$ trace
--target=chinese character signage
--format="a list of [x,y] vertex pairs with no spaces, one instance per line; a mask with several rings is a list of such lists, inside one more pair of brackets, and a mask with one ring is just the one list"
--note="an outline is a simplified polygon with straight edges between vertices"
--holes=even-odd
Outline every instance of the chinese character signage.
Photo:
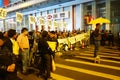
[[59,14],[55,13],[54,15],[53,13],[53,19],[58,19],[59,18]]
[[7,14],[7,10],[2,8],[0,8],[0,17],[1,19],[5,19]]
[[18,12],[16,12],[16,21],[21,23],[23,19],[23,14]]
[[34,16],[29,16],[29,18],[30,24],[34,24],[36,21]]
[[42,18],[40,18],[40,24],[43,25],[45,24],[45,20]]

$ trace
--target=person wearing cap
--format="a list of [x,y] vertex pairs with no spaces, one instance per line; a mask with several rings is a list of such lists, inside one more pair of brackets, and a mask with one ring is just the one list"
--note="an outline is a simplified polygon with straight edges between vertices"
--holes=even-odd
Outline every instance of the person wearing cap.
[[10,53],[12,52],[8,49],[9,48],[4,45],[5,41],[5,36],[4,38],[1,34],[0,36],[0,80],[18,80],[16,72],[16,64],[15,66],[16,60],[14,59],[16,59],[15,55],[12,53]]

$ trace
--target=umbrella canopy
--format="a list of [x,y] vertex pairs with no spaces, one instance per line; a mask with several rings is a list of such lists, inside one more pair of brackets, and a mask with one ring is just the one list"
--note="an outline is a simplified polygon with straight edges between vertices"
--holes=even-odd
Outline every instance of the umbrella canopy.
[[101,18],[98,18],[94,20],[90,21],[89,25],[90,24],[94,24],[101,23],[101,24],[105,23],[109,24],[110,22],[110,20],[100,17]]

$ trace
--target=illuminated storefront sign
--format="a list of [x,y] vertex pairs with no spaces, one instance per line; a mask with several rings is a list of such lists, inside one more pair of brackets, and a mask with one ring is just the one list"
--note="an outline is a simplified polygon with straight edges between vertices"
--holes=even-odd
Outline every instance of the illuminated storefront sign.
[[4,1],[4,5],[5,7],[9,5],[9,0],[2,0]]
[[64,12],[56,13],[52,14],[48,14],[47,17],[49,19],[58,19],[65,18],[69,18],[69,11]]

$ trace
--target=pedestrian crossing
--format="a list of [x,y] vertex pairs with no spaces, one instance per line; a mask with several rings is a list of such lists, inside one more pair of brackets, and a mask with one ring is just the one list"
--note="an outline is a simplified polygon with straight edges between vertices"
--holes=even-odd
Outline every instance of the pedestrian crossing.
[[[75,71],[81,74],[82,72],[82,74],[86,74],[86,78],[88,75],[92,75],[92,77],[96,76],[94,77],[104,78],[102,79],[96,79],[99,80],[120,80],[120,57],[118,56],[119,50],[117,53],[117,51],[108,49],[110,50],[107,49],[107,52],[110,52],[108,53],[103,52],[105,53],[101,53],[106,50],[101,50],[100,53],[101,61],[102,61],[100,64],[94,63],[93,51],[95,50],[92,49],[88,51],[81,52],[77,55],[72,58],[65,59],[65,62],[63,63],[56,63],[56,67],[59,68],[70,70],[71,70],[71,75],[73,70],[74,71]],[[75,66],[77,65],[82,65],[82,66],[84,65],[90,67],[92,66],[93,68],[97,68],[95,69],[93,69],[87,68],[89,69],[82,67]],[[78,77],[78,79],[77,78],[75,79],[70,76],[70,79],[62,79],[64,80],[80,80]],[[81,80],[87,80],[91,80],[89,76],[88,78],[82,79]],[[104,64],[102,62],[110,63],[111,63],[111,64],[111,65]],[[116,66],[112,65],[112,64],[118,64],[117,65],[119,66],[114,65]],[[63,80],[59,78],[58,78],[57,80]],[[87,61],[85,60],[83,59],[87,59]],[[115,51],[116,52],[115,53],[113,52]],[[95,70],[97,69],[98,69],[99,70]],[[64,75],[64,70],[63,73]],[[103,71],[102,69],[103,67]],[[95,78],[94,80],[96,80]],[[57,73],[57,70],[56,71]]]
[[[75,56],[76,58],[85,59],[89,60],[94,61],[94,58],[90,57],[79,56]],[[99,60],[101,61],[108,62],[116,63],[120,64],[120,62],[111,60],[103,59]]]
[[[91,48],[87,50],[73,51],[71,51],[72,54],[76,54],[76,55],[65,58],[58,57],[60,58],[55,60],[56,62],[56,71],[51,73],[51,77],[52,76],[54,80],[120,80],[120,56],[118,56],[119,51],[110,49],[105,49],[104,47],[102,51],[101,49],[99,52],[99,54],[101,58],[101,62],[100,64],[96,63],[94,63],[94,59],[93,54],[94,50],[95,49]],[[43,80],[41,79],[35,79],[35,77],[34,80],[37,80]],[[31,80],[33,80],[32,78],[28,80]],[[66,52],[66,54],[70,54],[68,53]],[[27,80],[29,79],[26,79]]]
[[75,71],[84,73],[96,76],[98,76],[110,79],[115,80],[120,80],[120,77],[118,76],[113,75],[99,72],[94,71],[80,68],[73,67],[65,65],[60,64],[56,64],[57,67],[68,69]]
[[111,66],[102,64],[97,64],[93,63],[95,64],[89,62],[85,62],[76,60],[66,59],[66,61],[78,63],[79,65],[79,63],[89,65],[101,67],[113,69],[120,70],[120,67]]
[[[110,58],[118,60],[120,60],[120,57],[112,55],[107,55],[99,54],[100,57],[105,58]],[[80,55],[86,56],[93,57],[93,53],[91,56],[91,54],[87,54],[83,53]]]
[[[51,72],[52,77],[56,79],[54,80],[75,80],[75,79],[67,77],[60,75],[52,73]],[[56,66],[57,66],[57,65],[56,64]]]

